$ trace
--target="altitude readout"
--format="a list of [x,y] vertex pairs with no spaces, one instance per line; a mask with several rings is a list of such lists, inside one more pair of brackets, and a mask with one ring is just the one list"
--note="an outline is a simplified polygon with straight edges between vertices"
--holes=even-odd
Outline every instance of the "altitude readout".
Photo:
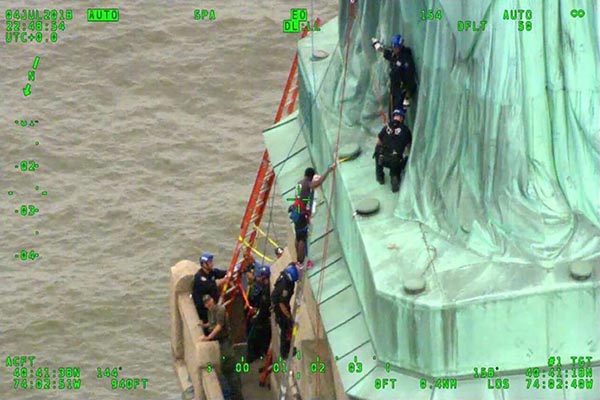
[[121,389],[126,390],[143,389],[147,389],[148,378],[134,377],[121,377],[119,372],[124,369],[120,366],[118,367],[100,367],[96,368],[96,376],[98,379],[102,379],[106,378],[110,379],[110,386],[112,390],[116,390]]

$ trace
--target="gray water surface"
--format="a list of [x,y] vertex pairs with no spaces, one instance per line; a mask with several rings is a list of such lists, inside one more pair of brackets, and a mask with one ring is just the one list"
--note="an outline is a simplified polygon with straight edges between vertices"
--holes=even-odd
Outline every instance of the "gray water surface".
[[[272,123],[298,39],[297,34],[282,34],[282,19],[289,18],[289,7],[309,7],[310,1],[135,1],[52,2],[52,8],[72,8],[74,17],[55,43],[10,43],[0,42],[0,344],[0,361],[15,355],[35,355],[34,367],[81,367],[81,390],[69,391],[13,389],[13,369],[0,365],[0,399],[179,399],[180,393],[171,365],[168,295],[169,267],[182,259],[196,260],[202,249],[216,253],[216,265],[227,265],[263,148],[261,132]],[[97,367],[122,367],[121,377],[149,378],[147,390],[111,390],[108,378],[96,379]],[[86,7],[119,7],[119,23],[87,23],[85,13]],[[14,2],[0,1],[1,27],[6,30],[6,8],[50,8],[48,1]],[[337,0],[315,2],[315,15],[329,21],[337,12]],[[24,97],[22,91],[35,55],[41,56],[30,96]],[[203,7],[215,8],[216,21],[194,21],[192,10]],[[41,165],[36,172],[21,172],[13,166],[23,159],[33,159]],[[21,249],[35,249],[41,256],[34,261],[20,262],[13,257]],[[33,204],[41,210],[34,217],[22,217],[13,211],[22,204]],[[39,120],[35,128],[20,128],[13,121],[21,118]],[[283,242],[286,217],[281,215],[274,238]]]

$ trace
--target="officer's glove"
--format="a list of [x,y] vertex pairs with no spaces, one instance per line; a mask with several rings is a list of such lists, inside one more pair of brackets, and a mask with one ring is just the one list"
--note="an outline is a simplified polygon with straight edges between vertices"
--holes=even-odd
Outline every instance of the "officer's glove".
[[372,157],[374,160],[381,152],[381,145],[376,145]]
[[406,97],[403,101],[403,105],[405,108],[410,107],[410,100],[407,98]]
[[382,46],[377,38],[372,38],[371,41],[372,41],[372,45],[376,51],[379,51],[382,47]]

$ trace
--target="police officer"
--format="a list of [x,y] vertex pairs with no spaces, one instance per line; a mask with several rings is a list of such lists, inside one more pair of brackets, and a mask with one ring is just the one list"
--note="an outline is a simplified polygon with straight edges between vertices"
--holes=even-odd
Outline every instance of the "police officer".
[[404,155],[405,151],[409,151],[412,140],[412,136],[409,129],[403,122],[405,113],[403,109],[396,109],[393,113],[393,119],[387,124],[382,129],[378,135],[374,155],[376,162],[376,176],[377,180],[380,184],[384,184],[384,166],[390,169],[392,192],[397,192],[399,189],[400,176],[406,164],[407,159]]
[[248,298],[250,304],[256,312],[249,321],[248,346],[247,362],[251,363],[260,357],[265,355],[268,349],[271,339],[270,309],[271,305],[270,292],[270,268],[267,266],[260,266],[256,272],[257,277]]
[[222,357],[221,372],[225,378],[229,387],[231,395],[231,400],[243,400],[240,375],[235,371],[235,353],[230,338],[230,330],[228,317],[224,306],[216,304],[214,298],[209,294],[205,294],[202,298],[205,307],[208,311],[208,322],[203,324],[209,333],[205,336],[201,336],[200,340],[205,341],[215,340],[219,342],[220,353]]
[[216,302],[219,298],[219,291],[218,287],[225,281],[226,271],[213,268],[213,255],[207,252],[203,252],[199,259],[201,268],[197,272],[194,277],[193,286],[192,297],[198,313],[199,318],[204,322],[208,321],[207,310],[201,298],[208,293]]
[[281,273],[276,282],[271,297],[271,302],[274,309],[276,321],[280,329],[280,354],[283,359],[287,359],[290,350],[292,334],[294,323],[291,311],[290,301],[294,291],[295,283],[299,277],[299,271],[296,263],[290,263]]
[[234,269],[234,273],[243,273],[242,278],[242,283],[246,292],[250,289],[254,282],[255,278],[255,271],[258,264],[254,258],[251,254],[244,254],[243,258],[240,262],[235,265]]
[[385,59],[390,62],[390,91],[392,99],[390,106],[390,110],[394,110],[408,107],[410,103],[409,99],[415,95],[417,88],[417,81],[416,70],[411,49],[404,46],[404,41],[400,34],[396,34],[391,38],[392,46],[392,50],[386,49],[381,45],[378,39],[372,37],[372,44],[375,50],[382,52]]

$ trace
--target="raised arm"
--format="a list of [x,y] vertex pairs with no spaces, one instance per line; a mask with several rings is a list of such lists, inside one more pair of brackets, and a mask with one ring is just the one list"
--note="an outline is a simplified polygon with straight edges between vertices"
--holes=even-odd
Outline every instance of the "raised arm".
[[377,38],[372,38],[371,41],[372,41],[372,45],[376,51],[382,52],[384,51],[384,47],[381,44]]
[[336,165],[335,161],[331,166],[328,167],[327,171],[316,180],[310,183],[310,187],[311,189],[315,189],[319,187],[325,180],[330,172],[334,170],[336,166]]

